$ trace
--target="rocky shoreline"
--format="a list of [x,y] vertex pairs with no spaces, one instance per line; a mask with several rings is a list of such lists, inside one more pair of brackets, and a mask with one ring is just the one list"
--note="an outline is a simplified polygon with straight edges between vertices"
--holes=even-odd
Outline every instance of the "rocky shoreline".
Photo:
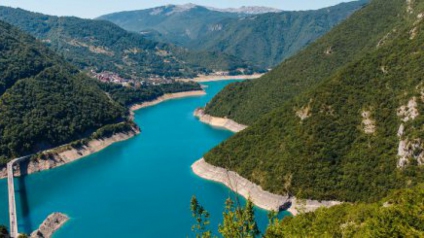
[[148,107],[156,105],[165,101],[168,100],[180,98],[195,96],[201,96],[206,95],[206,92],[202,90],[197,90],[195,91],[182,92],[176,93],[166,94],[152,101],[146,102],[140,104],[136,104],[130,107],[130,110],[133,111],[139,110],[139,109]]
[[199,76],[195,78],[179,79],[177,80],[179,81],[188,82],[192,81],[200,83],[201,82],[223,81],[226,80],[241,80],[256,79],[261,77],[265,74],[254,74],[252,75],[247,75],[227,76],[220,76],[216,75],[204,76]]
[[196,117],[202,122],[206,124],[208,124],[214,127],[216,127],[226,129],[235,133],[239,132],[247,128],[248,126],[241,124],[238,123],[230,119],[226,118],[215,117],[210,115],[206,114],[202,108],[199,108],[195,110],[194,115]]
[[30,238],[48,238],[52,237],[53,233],[55,232],[63,226],[69,219],[69,217],[64,214],[60,213],[54,213],[50,215],[46,218],[46,219],[40,226],[38,229],[31,233]]
[[[117,142],[124,141],[131,138],[140,133],[140,129],[133,128],[129,131],[114,134],[110,137],[98,139],[90,141],[85,145],[78,148],[62,149],[66,147],[64,146],[48,150],[41,153],[45,155],[48,155],[48,159],[28,159],[14,165],[14,176],[20,176],[23,174],[30,174],[46,170],[52,169],[71,162],[75,161],[92,154],[100,151],[113,144]],[[0,171],[0,178],[7,178],[7,169],[5,168]]]
[[[59,167],[59,166],[70,163],[92,154],[98,152],[115,143],[127,140],[135,136],[140,133],[140,130],[136,128],[132,128],[131,130],[125,132],[117,133],[109,137],[93,140],[78,148],[67,149],[68,145],[66,145],[42,152],[42,154],[47,155],[48,159],[41,159],[41,158],[22,161],[21,163],[14,165],[14,176],[20,176],[23,174],[30,174]],[[197,91],[182,92],[178,93],[166,94],[152,101],[132,106],[129,110],[133,111],[150,106],[156,105],[167,100],[193,96],[201,96],[206,94],[206,92],[202,90],[195,90]],[[7,178],[7,170],[6,167],[0,170],[0,179]]]
[[303,212],[310,212],[322,207],[329,207],[341,204],[341,202],[335,201],[300,200],[293,197],[284,196],[271,193],[262,189],[260,186],[255,184],[244,178],[235,172],[227,170],[226,169],[214,166],[208,163],[202,158],[194,163],[191,167],[194,173],[200,177],[209,180],[221,183],[247,199],[250,199],[256,206],[266,210],[270,210],[278,211],[279,206],[291,200],[292,204],[288,210],[293,216]]

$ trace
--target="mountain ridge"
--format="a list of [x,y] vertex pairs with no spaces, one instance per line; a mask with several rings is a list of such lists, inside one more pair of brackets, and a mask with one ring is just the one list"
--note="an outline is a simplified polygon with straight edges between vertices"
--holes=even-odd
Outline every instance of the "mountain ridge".
[[139,77],[146,78],[150,77],[185,78],[190,78],[200,74],[210,73],[214,71],[229,71],[239,68],[249,68],[248,63],[233,56],[219,53],[199,52],[194,52],[168,44],[151,41],[138,34],[128,32],[112,23],[107,21],[90,20],[73,17],[59,17],[30,12],[24,10],[5,7],[0,7],[0,19],[12,24],[41,40],[56,52],[81,69],[100,71],[111,71],[119,74],[123,77]]
[[[335,68],[314,87],[306,89],[261,117],[247,128],[208,152],[204,157],[208,163],[236,172],[270,192],[281,194],[290,194],[303,199],[332,200],[355,202],[374,202],[386,196],[390,190],[412,187],[424,181],[422,174],[423,168],[424,146],[422,142],[424,136],[422,126],[424,111],[422,71],[423,55],[424,21],[421,13],[424,9],[424,2],[416,2],[409,5],[405,1],[393,0],[374,0],[365,8],[349,19],[347,23],[334,31],[351,32],[350,24],[356,23],[359,17],[369,23],[362,27],[371,29],[384,23],[390,23],[385,34],[377,38],[386,40],[372,42],[373,48],[347,62],[339,68]],[[318,43],[310,47],[318,47],[317,51],[326,54],[325,49]],[[351,38],[352,43],[357,43],[365,39]],[[414,11],[406,11],[410,6]],[[390,38],[384,36],[391,32]],[[240,83],[232,86],[239,87]]]

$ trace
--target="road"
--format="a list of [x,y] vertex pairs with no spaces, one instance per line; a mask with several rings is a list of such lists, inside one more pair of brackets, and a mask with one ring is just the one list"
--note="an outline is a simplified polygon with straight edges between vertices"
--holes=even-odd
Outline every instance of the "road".
[[17,238],[19,233],[18,232],[18,223],[16,211],[16,202],[15,195],[14,180],[13,165],[23,160],[28,158],[30,156],[26,156],[24,157],[18,158],[11,161],[7,164],[8,182],[8,188],[9,206],[10,234],[11,238]]

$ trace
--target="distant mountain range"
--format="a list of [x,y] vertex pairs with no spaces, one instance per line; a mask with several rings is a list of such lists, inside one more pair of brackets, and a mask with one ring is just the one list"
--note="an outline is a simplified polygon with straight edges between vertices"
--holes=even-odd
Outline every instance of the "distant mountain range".
[[201,50],[227,53],[239,57],[262,67],[273,67],[284,59],[292,55],[321,36],[366,4],[368,0],[361,0],[347,3],[343,3],[336,6],[314,11],[300,11],[290,12],[261,7],[244,7],[237,9],[217,9],[190,4],[184,5],[169,5],[150,9],[134,11],[113,13],[98,18],[110,21],[130,31],[139,32],[144,36],[153,40],[176,44],[192,50]]
[[228,8],[222,9],[218,8],[208,7],[207,8],[214,11],[223,12],[237,13],[239,14],[254,15],[258,14],[271,13],[282,12],[282,10],[274,8],[265,7],[257,6],[243,6],[239,8]]
[[0,19],[18,27],[42,41],[52,49],[69,61],[82,69],[92,69],[98,71],[110,71],[118,73],[122,76],[127,78],[136,77],[193,77],[199,74],[209,73],[215,71],[233,71],[240,68],[244,69],[248,72],[252,72],[258,69],[243,60],[234,56],[218,52],[211,53],[203,51],[192,51],[166,43],[161,43],[149,40],[137,33],[131,33],[107,21],[82,19],[73,17],[59,17],[30,12],[25,10],[5,7],[0,7]]
[[108,20],[127,30],[135,32],[140,32],[145,34],[151,32],[157,32],[160,39],[180,45],[186,46],[190,41],[198,38],[205,30],[208,26],[229,18],[236,18],[241,17],[239,13],[211,10],[205,7],[191,4],[187,5],[169,5],[143,10],[120,12],[101,16],[97,19]]

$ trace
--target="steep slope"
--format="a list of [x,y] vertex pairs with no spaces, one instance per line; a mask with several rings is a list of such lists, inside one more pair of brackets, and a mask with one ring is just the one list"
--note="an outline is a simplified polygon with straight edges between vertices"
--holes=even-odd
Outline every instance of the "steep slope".
[[[212,150],[204,157],[209,163],[232,170],[272,192],[284,194],[288,192],[298,197],[323,200],[362,201],[375,201],[382,198],[392,189],[407,187],[423,181],[424,147],[423,143],[424,97],[423,79],[424,47],[424,1],[376,0],[359,15],[366,13],[381,18],[383,13],[397,12],[395,18],[400,19],[402,24],[396,25],[396,30],[379,45],[323,80],[319,86],[301,94],[294,99],[287,101],[285,105],[264,116],[250,127]],[[362,22],[375,27],[380,25],[369,17],[367,22]]]
[[184,5],[169,5],[150,9],[115,13],[110,14],[98,17],[100,19],[110,21],[127,30],[137,32],[149,32],[149,30],[153,30],[159,32],[166,41],[181,45],[186,45],[190,41],[197,38],[208,25],[215,23],[228,18],[237,18],[241,15],[238,13],[224,12],[211,10],[205,7],[199,6],[192,4],[188,4]]
[[0,134],[0,165],[6,163],[11,157],[25,154],[59,145],[85,137],[103,126],[123,121],[127,113],[124,107],[113,101],[99,88],[95,82],[81,74],[73,67],[57,56],[32,37],[25,34],[8,24],[0,21],[0,77]]
[[421,184],[411,189],[405,189],[394,192],[389,196],[378,202],[370,204],[347,204],[326,209],[321,209],[315,212],[311,213],[302,214],[295,217],[287,217],[281,222],[274,222],[267,230],[265,237],[269,238],[288,237],[324,237],[339,237],[355,237],[359,238],[368,237],[424,237],[424,218],[421,216],[424,211],[423,203],[424,197],[424,186]]
[[326,33],[357,10],[365,5],[369,1],[353,1],[355,2],[343,3],[332,7],[311,11],[301,11],[274,13],[250,16],[238,19],[229,19],[209,25],[208,29],[199,38],[192,41],[186,46],[192,49],[223,52],[234,55],[251,62],[254,62],[264,67],[273,67],[284,59],[292,55]]
[[155,42],[146,39],[139,34],[130,33],[107,21],[89,20],[70,17],[58,17],[45,15],[12,8],[0,7],[0,19],[18,27],[46,43],[52,49],[72,63],[83,69],[99,71],[111,71],[119,74],[123,77],[147,78],[152,77],[193,77],[200,73],[206,73],[218,70],[233,70],[239,68],[249,68],[248,64],[235,57],[220,53],[194,52],[168,44]]
[[356,12],[348,19],[336,27],[327,34],[296,55],[288,59],[269,73],[260,79],[230,85],[216,96],[206,108],[206,112],[214,116],[228,117],[242,124],[251,124],[265,114],[280,106],[288,100],[296,96],[303,91],[310,89],[319,84],[326,78],[345,65],[375,49],[386,38],[390,38],[391,32],[404,23],[400,15],[404,15],[405,1],[391,1],[372,1],[368,6]]

